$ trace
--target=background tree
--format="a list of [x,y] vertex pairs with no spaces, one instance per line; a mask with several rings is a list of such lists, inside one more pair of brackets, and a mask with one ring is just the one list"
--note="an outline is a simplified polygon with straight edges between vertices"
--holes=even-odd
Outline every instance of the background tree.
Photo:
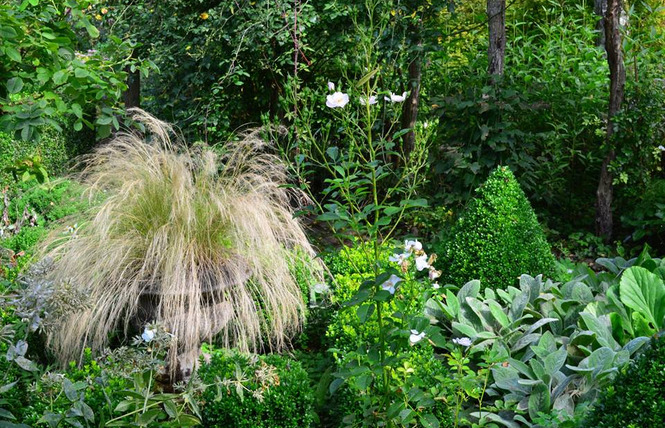
[[606,135],[606,154],[601,167],[600,178],[597,191],[596,212],[596,232],[608,242],[611,240],[613,229],[612,204],[613,194],[613,175],[610,169],[610,163],[615,159],[617,143],[621,137],[616,133],[614,118],[621,109],[624,96],[624,89],[626,81],[626,73],[623,60],[622,45],[620,30],[620,18],[622,9],[620,0],[609,0],[605,20],[605,44],[610,75],[609,105]]

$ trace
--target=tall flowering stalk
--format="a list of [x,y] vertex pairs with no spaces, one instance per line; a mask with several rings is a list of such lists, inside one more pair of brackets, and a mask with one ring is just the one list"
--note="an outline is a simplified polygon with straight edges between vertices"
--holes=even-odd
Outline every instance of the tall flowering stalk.
[[[355,306],[362,323],[372,318],[378,323],[378,336],[367,354],[358,353],[357,359],[368,372],[358,376],[342,368],[331,388],[357,381],[369,388],[368,396],[379,401],[369,405],[377,412],[363,412],[369,415],[363,422],[366,426],[373,426],[380,421],[387,427],[396,424],[388,409],[410,400],[403,397],[395,399],[398,388],[394,386],[395,331],[399,332],[404,345],[420,346],[428,338],[422,322],[411,325],[411,320],[395,318],[392,312],[388,313],[392,301],[414,306],[415,296],[403,296],[400,291],[401,282],[410,278],[399,264],[381,265],[380,249],[390,242],[407,208],[426,206],[426,200],[418,198],[418,188],[423,182],[427,156],[427,141],[433,129],[419,126],[415,129],[416,138],[415,147],[407,153],[400,137],[409,130],[402,130],[399,125],[402,104],[408,93],[383,86],[384,56],[378,49],[380,36],[389,30],[391,8],[379,0],[366,0],[362,22],[358,15],[354,15],[354,29],[359,41],[356,45],[358,62],[353,69],[363,70],[363,76],[348,76],[345,81],[328,83],[322,90],[318,101],[325,104],[331,116],[330,125],[315,129],[311,123],[301,122],[296,133],[299,137],[295,168],[299,174],[302,187],[312,193],[310,178],[315,175],[326,175],[322,201],[314,198],[319,220],[327,222],[335,235],[343,242],[349,239],[359,240],[358,246],[364,250],[367,264],[373,266],[373,271],[346,305]],[[423,254],[422,247],[404,249],[419,271],[430,268],[430,259],[415,259]],[[301,112],[311,110],[301,105]]]

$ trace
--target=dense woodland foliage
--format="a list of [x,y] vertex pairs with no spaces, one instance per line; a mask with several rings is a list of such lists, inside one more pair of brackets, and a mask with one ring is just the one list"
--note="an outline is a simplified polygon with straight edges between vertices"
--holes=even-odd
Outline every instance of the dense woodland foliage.
[[0,287],[2,291],[0,342],[0,427],[44,426],[433,427],[661,427],[663,419],[665,294],[665,240],[665,3],[661,0],[159,0],[0,0]]

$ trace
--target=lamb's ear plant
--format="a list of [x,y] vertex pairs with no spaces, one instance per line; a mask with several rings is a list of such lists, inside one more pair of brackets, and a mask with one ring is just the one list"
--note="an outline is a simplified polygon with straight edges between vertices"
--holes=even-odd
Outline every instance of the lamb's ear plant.
[[[196,362],[201,339],[247,350],[282,347],[288,336],[299,329],[305,310],[302,292],[289,268],[297,257],[314,254],[299,221],[293,217],[295,201],[307,200],[299,190],[286,188],[287,174],[279,159],[267,152],[266,144],[254,132],[225,147],[222,156],[207,147],[191,149],[175,137],[171,126],[135,109],[135,119],[147,129],[144,134],[122,133],[83,159],[84,170],[77,177],[92,199],[103,200],[77,217],[79,227],[75,236],[58,229],[46,242],[42,254],[55,260],[47,280],[75,288],[88,296],[88,305],[62,315],[48,333],[48,342],[63,363],[78,359],[86,346],[98,351],[108,345],[110,335],[119,332],[126,337],[137,327],[153,321],[161,322],[175,337],[168,356],[169,368],[176,370],[178,354]],[[312,266],[312,278],[319,274]]]
[[584,283],[580,277],[563,285],[539,277],[521,276],[519,289],[511,286],[504,290],[481,289],[480,281],[470,281],[455,294],[447,289],[445,296],[430,299],[427,304],[427,312],[443,329],[456,336],[468,336],[477,348],[489,348],[506,357],[498,365],[495,360],[487,387],[487,397],[501,397],[501,403],[512,404],[513,412],[481,412],[471,404],[464,409],[464,413],[470,420],[498,422],[505,426],[517,427],[519,422],[528,426],[543,415],[557,414],[562,418],[574,418],[578,403],[591,400],[649,339],[645,337],[636,337],[622,345],[613,336],[613,325],[607,313],[613,310],[608,303],[598,301],[602,296]]

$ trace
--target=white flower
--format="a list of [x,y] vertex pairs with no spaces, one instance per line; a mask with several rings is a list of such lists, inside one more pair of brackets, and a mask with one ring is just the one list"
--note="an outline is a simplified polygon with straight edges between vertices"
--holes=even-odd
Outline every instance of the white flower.
[[436,282],[432,284],[432,287],[436,290],[440,289],[441,286],[437,283],[439,282]]
[[404,93],[400,96],[395,94],[391,92],[389,97],[385,96],[384,99],[393,103],[402,102],[406,99],[407,95],[407,92],[402,92]]
[[420,332],[420,333],[416,330],[411,330],[411,334],[409,338],[409,341],[412,346],[422,340],[425,336],[425,332]]
[[149,342],[153,340],[155,335],[155,331],[147,328],[147,326],[141,336],[142,338],[145,342]]
[[361,97],[359,98],[360,104],[364,106],[368,104],[371,105],[373,105],[377,103],[377,99],[376,96],[369,96],[369,98]]
[[312,288],[315,293],[320,294],[325,294],[331,291],[328,285],[324,283],[316,283]]
[[433,281],[434,280],[440,277],[441,273],[441,271],[437,271],[437,270],[431,267],[430,266],[429,275],[429,279]]
[[452,342],[460,346],[469,347],[472,345],[472,342],[470,338],[466,337],[461,337],[463,338],[456,338],[452,339]]
[[335,84],[332,82],[328,82],[327,84],[330,91],[334,91],[335,89]]
[[394,294],[396,289],[396,285],[403,280],[397,276],[393,274],[392,274],[389,279],[382,284],[382,289],[387,291],[391,294]]
[[405,251],[422,251],[423,246],[422,245],[418,240],[411,241],[409,240],[405,240]]
[[665,146],[661,145],[660,144],[657,148],[662,151],[665,151]]
[[349,101],[349,95],[341,92],[336,92],[327,96],[326,102],[326,106],[332,108],[343,108]]
[[395,262],[401,265],[406,259],[410,257],[411,254],[407,252],[408,253],[394,254],[391,256],[389,256],[389,261],[394,262]]
[[428,258],[426,254],[424,254],[415,258],[416,267],[418,271],[422,271],[424,269],[430,268],[430,266],[428,262]]

